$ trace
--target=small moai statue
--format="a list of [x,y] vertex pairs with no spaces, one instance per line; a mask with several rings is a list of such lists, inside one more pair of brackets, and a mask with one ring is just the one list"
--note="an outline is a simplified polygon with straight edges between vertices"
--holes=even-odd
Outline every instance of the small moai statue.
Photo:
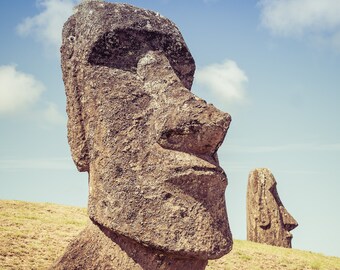
[[272,173],[266,168],[258,168],[250,172],[248,180],[247,197],[247,240],[260,243],[265,243],[270,245],[291,248],[292,234],[289,232],[299,225],[294,218],[290,215],[283,205],[278,194],[276,187],[277,183]]

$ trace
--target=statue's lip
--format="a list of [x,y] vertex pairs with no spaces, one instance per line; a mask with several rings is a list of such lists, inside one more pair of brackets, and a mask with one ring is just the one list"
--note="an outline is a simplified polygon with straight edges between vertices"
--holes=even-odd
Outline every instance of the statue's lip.
[[213,167],[214,168],[210,167],[198,166],[194,166],[191,168],[195,171],[200,172],[210,172],[214,173],[223,174],[224,177],[226,177],[226,175],[224,171],[221,167],[217,166]]
[[288,241],[291,241],[293,237],[293,234],[287,231],[285,237]]
[[[180,167],[176,168],[172,175],[166,182],[171,183],[177,182],[176,185],[180,186],[184,185],[184,186],[188,185],[191,181],[195,181],[197,183],[202,183],[200,184],[209,183],[209,181],[212,185],[216,185],[218,182],[223,183],[223,191],[225,190],[226,186],[225,186],[228,182],[226,174],[222,168],[214,166],[215,167],[209,166],[189,166],[185,167]],[[182,179],[179,181],[177,180]]]
[[213,173],[224,174],[225,176],[225,173],[223,169],[221,167],[213,165],[214,166],[206,166],[198,165],[194,165],[192,166],[178,167],[174,169],[175,173],[181,173],[188,174],[198,172],[209,173]]

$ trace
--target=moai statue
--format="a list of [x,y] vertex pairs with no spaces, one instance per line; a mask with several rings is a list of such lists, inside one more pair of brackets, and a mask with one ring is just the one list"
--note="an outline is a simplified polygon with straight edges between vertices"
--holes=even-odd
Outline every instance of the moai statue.
[[277,183],[273,175],[268,168],[259,168],[250,172],[248,181],[247,200],[247,240],[260,243],[265,243],[271,245],[291,248],[292,234],[289,232],[299,225],[292,216],[286,210],[281,201],[277,192],[276,185]]
[[64,25],[61,51],[63,78],[67,95],[68,137],[73,159],[79,171],[88,172],[89,191],[88,212],[90,220],[89,225],[68,247],[65,253],[51,269],[177,269],[204,269],[208,260],[218,258],[228,253],[232,247],[232,238],[229,227],[225,203],[226,176],[219,164],[216,152],[223,141],[232,118],[190,92],[195,68],[194,61],[177,27],[169,20],[156,13],[124,4],[117,4],[94,1],[86,1],[77,6],[74,13]]

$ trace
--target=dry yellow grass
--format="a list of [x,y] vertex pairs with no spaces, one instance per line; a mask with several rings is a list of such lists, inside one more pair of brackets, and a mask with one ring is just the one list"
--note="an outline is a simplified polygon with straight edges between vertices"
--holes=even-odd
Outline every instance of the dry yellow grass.
[[46,203],[32,203],[16,201],[0,201],[0,239],[1,243],[0,248],[0,270],[9,269],[13,270],[26,269],[46,269],[64,249],[67,244],[86,224],[86,209],[58,205]]
[[258,270],[262,269],[279,270],[340,270],[340,258],[325,256],[321,254],[298,250],[294,249],[290,249],[255,243],[247,241],[234,240],[234,248],[228,255],[214,261],[209,261],[207,269],[212,270]]
[[[0,200],[0,270],[21,270],[46,269],[62,252],[71,239],[76,235],[85,227],[87,220],[86,209],[46,203],[34,203],[15,201],[6,201]],[[323,256],[323,255],[310,252],[275,247],[244,241],[235,240],[233,251],[229,254],[218,260],[210,261],[207,269],[212,270],[258,270],[262,269],[285,270],[340,270],[340,258]]]

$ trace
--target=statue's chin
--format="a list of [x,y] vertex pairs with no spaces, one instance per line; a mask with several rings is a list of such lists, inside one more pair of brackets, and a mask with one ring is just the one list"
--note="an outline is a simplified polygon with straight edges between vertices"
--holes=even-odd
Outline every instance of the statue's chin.
[[[225,201],[225,192],[227,181],[225,174],[218,166],[191,155],[179,153],[167,150],[162,152],[164,159],[163,169],[155,169],[143,174],[138,172],[134,175],[131,171],[127,171],[119,177],[111,177],[111,174],[95,174],[104,170],[93,170],[90,175],[89,210],[89,217],[101,225],[118,234],[128,237],[141,244],[183,257],[210,259],[218,258],[229,252],[232,246],[232,238],[228,222]],[[175,160],[178,155],[183,156],[181,168]],[[116,172],[115,168],[103,167],[110,172]]]
[[[186,212],[180,199],[176,199],[177,204],[169,203],[165,203],[161,204],[157,201],[153,203],[142,203],[142,205],[134,216],[130,213],[128,201],[124,207],[125,213],[119,213],[116,211],[107,212],[104,216],[105,210],[98,213],[90,211],[90,216],[94,221],[118,234],[125,236],[137,242],[149,247],[158,249],[166,253],[170,253],[180,257],[207,259],[213,259],[218,258],[228,253],[232,247],[232,240],[224,205],[219,209],[213,209],[214,216],[198,203],[190,205],[191,211]],[[135,213],[137,208],[134,208]]]

